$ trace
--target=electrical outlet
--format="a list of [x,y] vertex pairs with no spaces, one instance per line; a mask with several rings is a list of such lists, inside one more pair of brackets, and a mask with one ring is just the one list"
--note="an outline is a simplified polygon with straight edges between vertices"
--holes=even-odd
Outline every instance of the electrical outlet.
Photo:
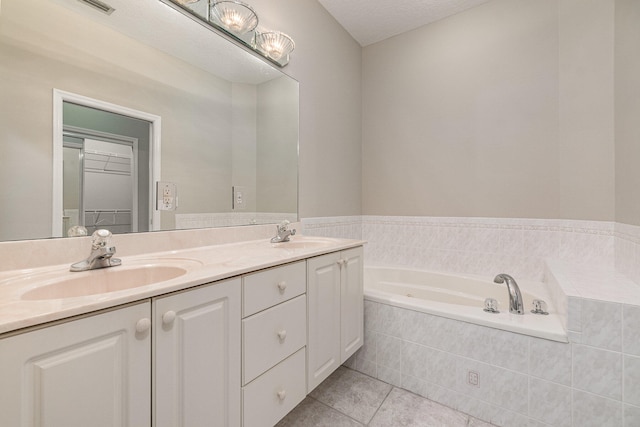
[[479,387],[479,375],[477,372],[473,371],[468,371],[468,381],[467,379],[468,384],[472,386]]
[[157,210],[175,210],[177,207],[177,186],[175,183],[158,181],[157,184]]

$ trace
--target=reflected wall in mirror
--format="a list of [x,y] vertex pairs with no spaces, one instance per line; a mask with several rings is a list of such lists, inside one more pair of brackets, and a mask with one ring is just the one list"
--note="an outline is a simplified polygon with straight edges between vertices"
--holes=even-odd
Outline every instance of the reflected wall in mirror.
[[[54,163],[54,124],[61,117],[54,117],[53,94],[55,89],[161,117],[161,128],[154,137],[161,141],[159,180],[175,183],[178,191],[178,209],[156,212],[155,193],[148,202],[149,229],[171,229],[280,222],[284,219],[297,220],[298,83],[280,71],[158,0],[109,0],[115,11],[106,15],[75,0],[3,0],[0,6],[0,92],[5,100],[0,108],[0,178],[4,184],[0,190],[4,206],[0,213],[0,241],[53,237],[64,234],[62,218],[64,214],[62,190],[55,195],[51,187],[62,188],[62,146],[58,163]],[[139,168],[150,168],[150,158],[137,157]],[[234,205],[233,187],[241,193],[243,203]],[[138,211],[138,230],[144,230],[144,221]],[[71,127],[86,128],[82,123],[72,123]],[[55,209],[62,221],[53,221]],[[113,130],[96,129],[103,132],[121,134]]]

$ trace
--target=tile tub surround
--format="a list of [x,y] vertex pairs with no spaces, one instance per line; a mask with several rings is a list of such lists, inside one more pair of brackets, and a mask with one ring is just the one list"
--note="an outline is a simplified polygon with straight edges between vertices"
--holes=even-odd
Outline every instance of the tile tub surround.
[[631,279],[636,283],[640,284],[640,226],[635,226],[619,223],[615,223],[615,268]]
[[365,216],[302,219],[306,234],[334,237],[356,236],[369,242],[365,249],[365,258],[368,264],[384,264],[408,266],[431,270],[484,275],[494,275],[498,272],[507,272],[517,278],[540,281],[544,273],[544,260],[548,258],[589,265],[613,265],[615,224],[611,222],[592,221],[482,218]]
[[[603,316],[583,317],[578,326],[582,332],[576,333],[584,338],[585,331],[603,330],[602,334],[591,334],[587,342],[559,343],[453,320],[365,300],[365,340],[363,348],[348,362],[348,366],[363,373],[498,426],[634,427],[640,425],[640,358],[637,338],[640,334],[640,307],[621,304],[603,307],[597,307],[602,302],[580,299],[582,313],[601,311]],[[470,373],[477,373],[477,385],[470,378]],[[602,339],[606,335],[614,338]]]
[[[353,368],[498,425],[512,426],[640,426],[640,280],[640,227],[617,223],[583,221],[362,216],[361,221],[361,239],[366,240],[365,257],[367,264],[395,264],[448,272],[492,275],[499,269],[518,276],[549,280],[557,305],[565,310],[570,343],[564,344],[505,332],[367,301],[365,307],[365,345],[350,363]],[[307,233],[338,237],[346,225],[356,223],[356,217],[303,221]],[[469,370],[479,373],[479,386],[468,385]]]

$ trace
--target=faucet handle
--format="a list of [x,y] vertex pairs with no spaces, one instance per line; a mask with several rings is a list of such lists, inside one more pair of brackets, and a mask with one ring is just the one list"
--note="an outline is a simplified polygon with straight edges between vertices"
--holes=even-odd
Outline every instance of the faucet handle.
[[283,232],[287,230],[290,223],[288,220],[283,220],[277,227],[279,232]]
[[106,229],[100,229],[95,231],[92,235],[92,246],[95,248],[104,247],[108,245],[113,233]]

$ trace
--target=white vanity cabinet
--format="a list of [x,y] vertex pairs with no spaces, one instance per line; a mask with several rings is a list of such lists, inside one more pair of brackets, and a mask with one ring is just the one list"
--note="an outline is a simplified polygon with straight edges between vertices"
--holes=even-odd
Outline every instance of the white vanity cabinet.
[[149,426],[151,422],[151,355],[150,306],[149,302],[137,304],[0,339],[0,425],[13,426],[82,427],[91,426]]
[[307,394],[316,387],[362,346],[364,337],[363,320],[363,252],[362,247],[355,248],[311,258],[307,261],[308,275],[308,343]]
[[303,400],[305,396],[359,348],[363,340],[362,246],[244,274],[240,276],[157,296],[106,310],[6,334],[0,337],[0,425],[63,427],[191,427],[210,426],[233,427],[273,426]]
[[243,297],[244,317],[242,321],[243,353],[243,427],[257,427],[274,425],[306,397],[306,356],[307,326],[306,277],[306,264],[304,260],[243,276]]
[[240,334],[241,302],[241,284],[239,278],[202,286],[166,296],[153,299],[153,356],[154,378],[153,386],[154,418],[153,427],[239,426],[241,421],[240,382],[241,367],[240,362],[241,347]]

